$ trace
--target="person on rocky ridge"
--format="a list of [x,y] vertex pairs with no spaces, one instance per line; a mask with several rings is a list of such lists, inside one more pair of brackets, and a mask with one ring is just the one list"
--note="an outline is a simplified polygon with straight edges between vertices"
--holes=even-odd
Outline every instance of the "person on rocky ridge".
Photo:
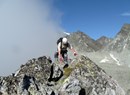
[[68,53],[67,55],[68,49],[67,51],[68,47],[73,53],[75,57],[77,54],[75,50],[70,44],[68,41],[69,40],[65,37],[62,37],[58,39],[57,42],[57,51],[54,56],[56,60],[57,59],[58,60],[59,58],[60,62],[63,62],[63,60],[65,64],[68,64]]

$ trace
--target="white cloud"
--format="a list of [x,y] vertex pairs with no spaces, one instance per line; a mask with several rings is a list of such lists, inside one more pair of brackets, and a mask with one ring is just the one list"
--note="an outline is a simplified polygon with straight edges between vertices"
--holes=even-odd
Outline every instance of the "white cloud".
[[0,62],[0,76],[3,75],[7,75],[12,73],[17,69],[19,68],[21,64],[25,64],[30,58],[37,57],[45,55],[53,57],[53,55],[56,49],[56,41],[59,36],[60,36],[59,33],[62,34],[63,30],[60,26],[61,19],[60,14],[61,14],[53,5],[53,0],[3,0],[0,4],[0,56],[1,54]]
[[128,12],[124,12],[126,13],[122,13],[121,16],[130,16],[130,13]]

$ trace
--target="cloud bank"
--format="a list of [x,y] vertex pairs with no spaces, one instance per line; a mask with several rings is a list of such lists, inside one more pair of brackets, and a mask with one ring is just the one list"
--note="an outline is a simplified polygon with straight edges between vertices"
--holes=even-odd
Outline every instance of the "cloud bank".
[[1,54],[0,63],[0,76],[3,76],[8,75],[12,73],[20,67],[20,65],[26,63],[29,59],[45,55],[53,57],[53,55],[56,50],[56,41],[58,37],[62,34],[63,30],[60,26],[61,18],[60,12],[53,6],[53,1],[51,0],[2,0],[4,1],[0,1],[0,47],[0,56]]

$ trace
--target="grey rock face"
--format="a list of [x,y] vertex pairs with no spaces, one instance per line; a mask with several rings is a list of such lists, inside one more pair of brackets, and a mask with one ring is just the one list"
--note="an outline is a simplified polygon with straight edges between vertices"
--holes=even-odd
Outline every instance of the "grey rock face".
[[[78,62],[77,66],[81,68],[76,68],[72,75],[75,77],[78,77],[76,78],[81,81],[79,82],[83,85],[80,85],[81,87],[85,89],[86,93],[86,95],[124,95],[124,92],[123,91],[119,86],[116,81],[112,79],[112,77],[107,75],[104,70],[103,70],[94,63],[89,59],[83,56],[81,57],[80,58],[80,62]],[[84,61],[85,60],[87,61]]]
[[101,44],[96,42],[95,40],[91,38],[87,35],[82,32],[78,31],[79,32],[75,32],[67,36],[67,37],[70,42],[77,50],[77,51],[86,52],[91,52],[99,50],[102,46]]
[[105,50],[114,51],[121,52],[126,49],[130,50],[130,24],[125,24],[121,29],[120,31],[116,36],[112,42],[108,44],[108,45],[105,49]]
[[112,38],[108,38],[108,37],[103,36],[101,37],[100,38],[96,40],[96,42],[101,44],[103,48],[109,44],[113,39]]
[[128,88],[127,93],[126,95],[130,95],[130,88],[129,90]]
[[63,68],[63,64],[56,62],[58,63],[50,63],[50,60],[46,57],[44,56],[37,59],[33,59],[28,62],[24,65],[22,65],[18,71],[14,74],[6,77],[0,77],[0,95],[125,95],[123,90],[118,84],[112,77],[107,75],[104,70],[99,67],[93,62],[88,58],[84,56],[79,56],[72,60],[68,67],[67,68]]

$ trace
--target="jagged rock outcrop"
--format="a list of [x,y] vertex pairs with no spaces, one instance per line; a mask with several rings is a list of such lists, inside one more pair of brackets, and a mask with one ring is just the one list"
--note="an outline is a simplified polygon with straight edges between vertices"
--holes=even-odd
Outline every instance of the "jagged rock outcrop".
[[63,63],[61,64],[56,61],[55,63],[51,63],[51,60],[44,56],[37,59],[33,59],[29,61],[24,65],[22,65],[18,71],[16,73],[6,77],[0,77],[0,95],[125,95],[123,90],[113,78],[105,73],[105,71],[98,66],[88,58],[84,56],[79,56],[70,61],[70,63],[68,67],[67,68],[63,68]]
[[105,48],[104,50],[107,51],[105,50],[110,51],[122,52],[122,51],[127,49],[130,50],[130,24],[124,24],[119,33],[117,33],[117,34],[114,39],[114,40],[109,43]]
[[95,40],[91,38],[87,35],[80,31],[76,31],[78,32],[75,32],[67,36],[68,39],[71,44],[75,47],[77,51],[84,52],[94,52],[100,49],[101,49],[102,45],[101,44],[96,42]]

